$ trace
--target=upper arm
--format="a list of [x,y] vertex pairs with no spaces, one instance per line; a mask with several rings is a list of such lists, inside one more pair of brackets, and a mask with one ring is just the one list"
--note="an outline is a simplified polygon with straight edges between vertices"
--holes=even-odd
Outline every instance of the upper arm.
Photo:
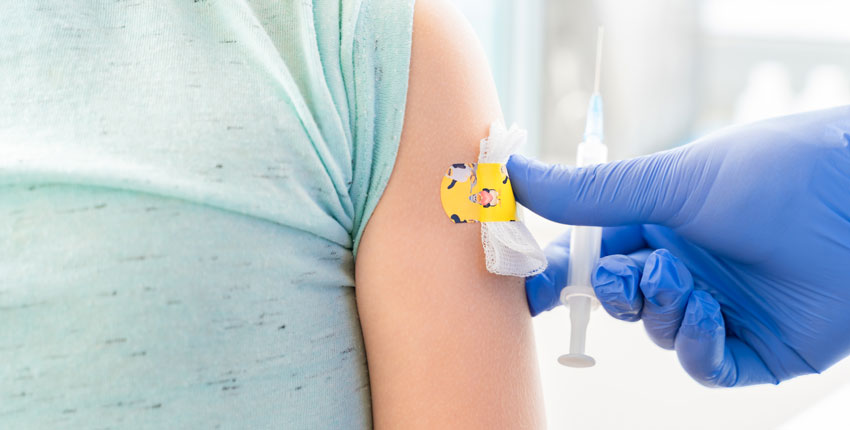
[[442,210],[439,189],[441,178],[450,163],[477,161],[479,140],[488,135],[489,124],[502,117],[495,89],[483,52],[467,23],[446,0],[417,0],[414,21],[409,86],[403,131],[394,170],[385,191],[364,232],[356,262],[356,288],[357,302],[366,346],[376,427],[471,428],[542,427],[542,404],[531,323],[521,278],[497,276],[486,272],[480,236],[480,224],[453,224]]

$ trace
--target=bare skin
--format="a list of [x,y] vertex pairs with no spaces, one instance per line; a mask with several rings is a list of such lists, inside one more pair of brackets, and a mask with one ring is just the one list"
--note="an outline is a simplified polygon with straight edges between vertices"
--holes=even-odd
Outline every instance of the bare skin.
[[493,80],[484,53],[468,23],[447,0],[416,0],[409,85],[404,125],[396,164],[386,190],[364,232],[356,263],[356,297],[365,341],[370,377],[375,428],[453,428],[472,429],[543,428],[545,424],[532,328],[521,279],[487,273],[480,238],[480,224],[453,224],[442,210],[439,192],[440,179],[450,164],[477,160],[479,141],[488,135],[491,122],[502,117]]

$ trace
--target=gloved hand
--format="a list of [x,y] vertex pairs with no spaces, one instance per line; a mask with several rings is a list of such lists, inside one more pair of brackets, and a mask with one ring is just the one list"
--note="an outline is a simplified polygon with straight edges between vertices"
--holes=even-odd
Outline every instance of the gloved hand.
[[[575,225],[620,226],[603,229],[602,257],[591,281],[601,304],[613,317],[629,321],[642,320],[651,339],[662,348],[675,349],[682,367],[696,380],[707,386],[735,386],[779,382],[803,374],[821,372],[850,353],[850,106],[773,119],[729,128],[682,147],[642,157],[583,168],[549,165],[513,155],[507,165],[517,201],[544,217],[557,222]],[[533,314],[553,308],[566,281],[570,239],[565,235],[546,247],[549,269],[526,281],[527,297]]]

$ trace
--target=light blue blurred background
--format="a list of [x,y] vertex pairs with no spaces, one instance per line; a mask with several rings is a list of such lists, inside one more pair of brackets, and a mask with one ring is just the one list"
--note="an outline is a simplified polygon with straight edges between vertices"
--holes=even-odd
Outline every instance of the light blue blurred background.
[[[606,139],[612,159],[625,158],[676,146],[723,126],[778,115],[850,103],[850,2],[831,0],[454,0],[478,33],[490,61],[507,122],[514,121],[529,130],[529,144],[525,152],[551,162],[571,163],[582,134],[587,104],[593,84],[596,26],[606,25],[601,88],[606,110]],[[593,312],[588,335],[588,352],[598,360],[593,369],[570,369],[557,366],[556,357],[568,349],[568,314],[561,307],[534,320],[550,428],[595,429],[809,429],[850,428],[850,359],[838,364],[820,376],[803,377],[782,384],[730,390],[705,389],[690,380],[680,368],[674,353],[655,347],[645,335],[641,325],[615,321],[601,310]],[[528,223],[542,245],[566,228],[530,215]]]
[[606,30],[601,89],[606,103],[608,144],[615,159],[672,147],[727,124],[800,111],[850,103],[850,2],[831,0],[711,0],[693,1],[661,0],[454,0],[475,28],[488,54],[507,121],[516,121],[529,128],[532,151],[548,157],[571,158],[581,135],[588,96],[592,89],[596,27],[604,23]]

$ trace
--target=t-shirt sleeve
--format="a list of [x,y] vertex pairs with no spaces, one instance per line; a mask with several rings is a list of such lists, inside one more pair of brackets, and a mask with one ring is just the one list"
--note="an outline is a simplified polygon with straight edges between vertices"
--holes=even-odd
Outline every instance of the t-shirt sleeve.
[[408,84],[414,0],[312,0],[311,7],[304,9],[301,3],[293,3],[280,22],[273,8],[263,11],[273,25],[272,37],[287,66],[291,103],[309,139],[309,144],[298,148],[290,141],[290,157],[302,161],[315,161],[311,174],[291,186],[303,196],[313,199],[333,223],[349,233],[345,240],[326,233],[324,229],[311,229],[339,243],[344,243],[356,254],[362,233],[386,186],[394,165],[402,129]]
[[402,130],[408,84],[413,16],[413,0],[365,0],[359,3],[354,17],[343,16],[342,74],[348,106],[352,146],[352,182],[349,190],[353,205],[353,225],[352,230],[353,250],[355,257],[362,233],[386,186],[394,165]]

